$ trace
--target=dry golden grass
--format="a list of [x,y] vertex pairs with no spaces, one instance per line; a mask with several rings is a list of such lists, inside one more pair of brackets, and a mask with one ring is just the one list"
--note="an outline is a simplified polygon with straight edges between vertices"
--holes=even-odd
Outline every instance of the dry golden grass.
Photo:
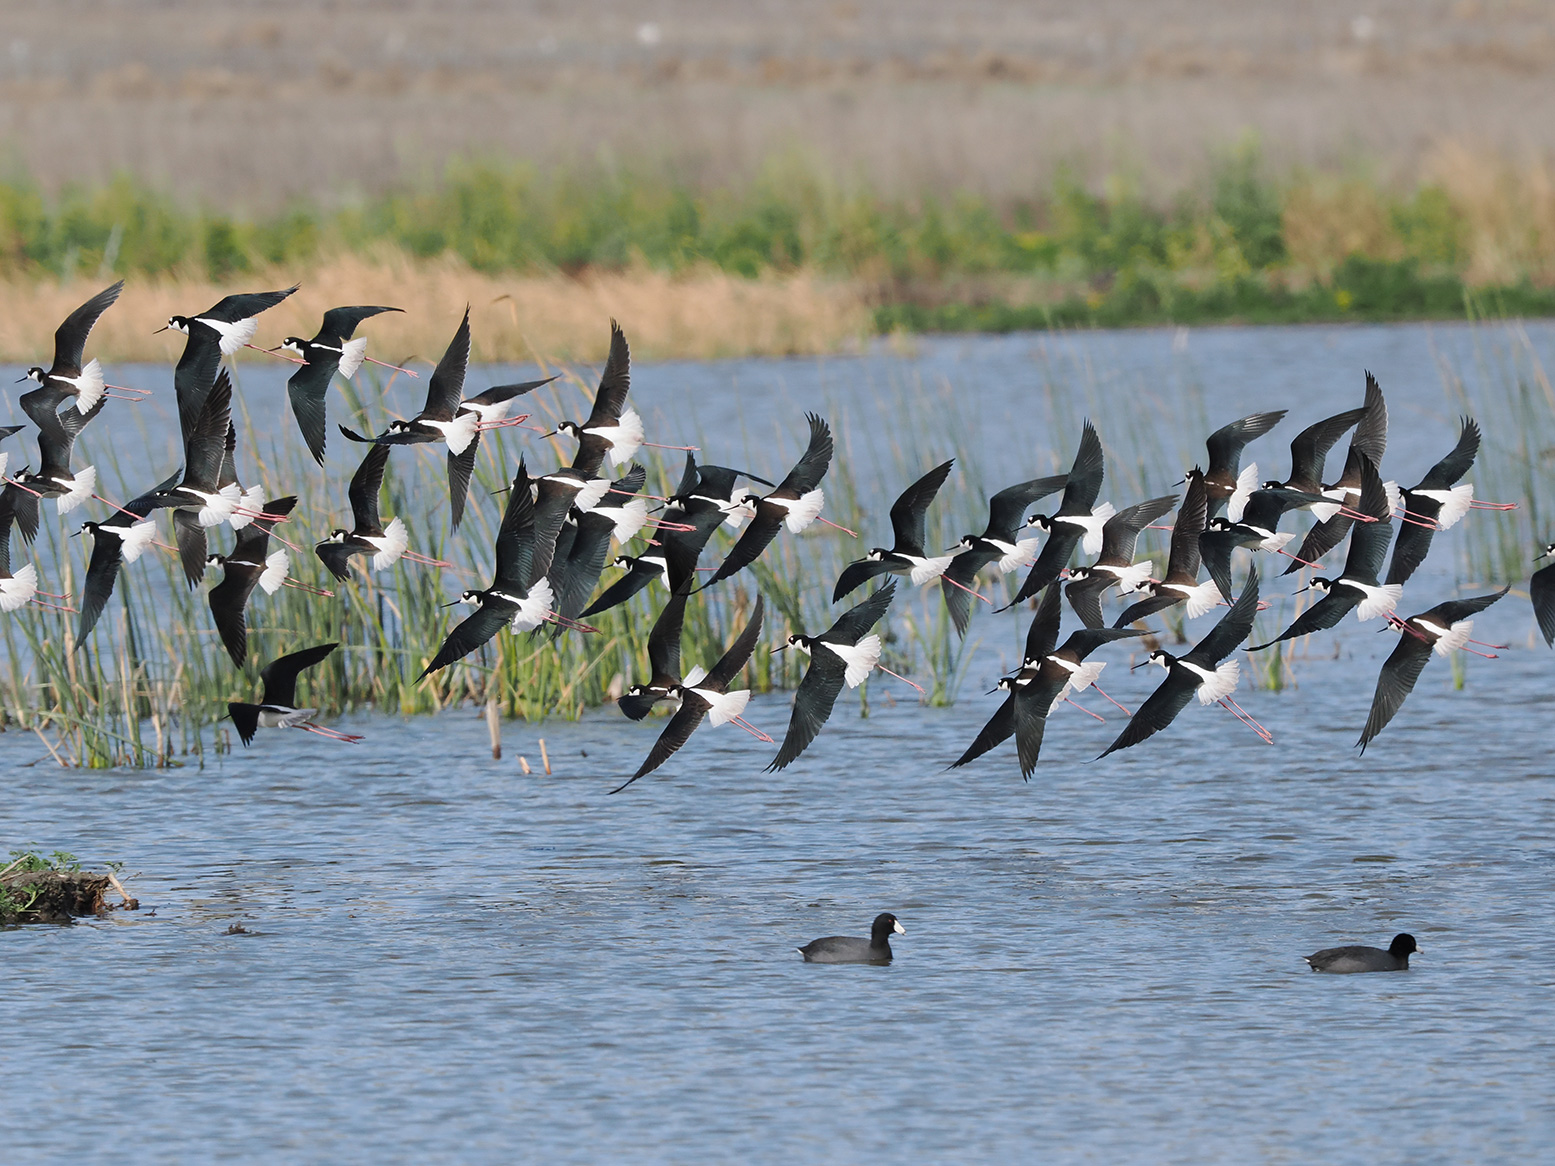
[[[232,291],[283,287],[300,280],[301,291],[262,317],[256,343],[268,347],[288,335],[312,336],[325,309],[344,304],[381,304],[402,308],[406,314],[377,318],[363,326],[375,354],[384,359],[435,361],[445,347],[467,302],[472,308],[473,357],[478,361],[599,360],[607,353],[610,317],[621,321],[637,356],[660,359],[827,353],[854,346],[870,333],[871,318],[862,287],[805,273],[743,278],[708,269],[675,276],[646,268],[574,278],[559,273],[523,276],[487,276],[452,261],[417,262],[391,251],[368,258],[343,256],[316,271],[252,271],[218,286],[205,278],[130,282],[118,304],[103,316],[92,336],[89,353],[110,362],[175,360],[185,341],[176,333],[153,334],[169,316],[201,310]],[[102,286],[98,281],[0,283],[0,360],[48,364],[54,330],[67,314]]]
[[1476,284],[1511,282],[1525,276],[1543,284],[1555,279],[1555,173],[1543,157],[1517,165],[1501,156],[1474,149],[1456,141],[1439,145],[1429,160],[1427,175],[1442,185],[1466,225],[1467,281]]
[[1282,212],[1282,231],[1292,264],[1300,271],[1326,277],[1341,260],[1352,254],[1379,260],[1396,260],[1403,257],[1404,247],[1392,223],[1384,194],[1373,184],[1353,179],[1316,178],[1290,190]]

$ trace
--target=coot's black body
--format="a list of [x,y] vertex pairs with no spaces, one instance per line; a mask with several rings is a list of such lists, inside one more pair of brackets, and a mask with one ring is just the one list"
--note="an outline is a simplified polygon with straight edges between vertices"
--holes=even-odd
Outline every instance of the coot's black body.
[[894,957],[888,940],[892,933],[905,934],[905,930],[892,913],[881,913],[873,922],[870,938],[836,936],[819,938],[798,949],[806,962],[888,964]]
[[1414,937],[1407,933],[1401,933],[1394,937],[1387,950],[1366,946],[1356,945],[1325,949],[1304,958],[1314,972],[1337,974],[1386,971],[1403,971],[1409,969],[1409,955],[1419,950]]

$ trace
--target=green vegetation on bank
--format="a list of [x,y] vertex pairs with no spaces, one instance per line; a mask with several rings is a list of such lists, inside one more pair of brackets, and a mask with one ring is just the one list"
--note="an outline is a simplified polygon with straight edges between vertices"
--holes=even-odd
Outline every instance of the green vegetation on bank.
[[1490,189],[1452,176],[1397,193],[1364,180],[1306,175],[1269,178],[1252,149],[1223,157],[1200,181],[1170,200],[1151,200],[1120,179],[1098,194],[1065,177],[1029,198],[996,203],[968,194],[905,200],[838,186],[800,168],[777,166],[747,189],[699,192],[647,172],[605,169],[542,175],[520,165],[468,164],[453,167],[427,191],[380,194],[331,210],[302,204],[252,218],[189,208],[124,176],[97,189],[69,189],[49,198],[23,178],[0,182],[0,279],[101,274],[232,278],[255,266],[312,266],[336,254],[395,252],[421,258],[453,256],[484,274],[611,271],[643,264],[670,272],[709,267],[750,278],[769,271],[812,270],[860,284],[880,328],[1008,330],[1068,325],[1454,317],[1470,309],[1529,315],[1555,312],[1555,238],[1520,208],[1530,195],[1513,180]]

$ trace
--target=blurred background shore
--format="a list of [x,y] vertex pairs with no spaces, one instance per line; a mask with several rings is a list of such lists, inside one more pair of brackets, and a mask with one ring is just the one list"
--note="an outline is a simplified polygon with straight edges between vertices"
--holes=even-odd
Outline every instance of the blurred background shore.
[[104,356],[165,358],[139,325],[241,282],[305,282],[307,315],[333,297],[406,306],[405,352],[432,351],[465,299],[476,305],[479,358],[597,357],[606,340],[603,315],[627,317],[646,356],[836,351],[880,332],[1105,324],[1424,318],[1555,313],[1555,23],[1546,4],[1484,0],[1358,3],[956,3],[878,0],[744,4],[691,0],[552,4],[268,3],[31,6],[6,0],[0,54],[0,359],[31,359],[36,323],[67,312],[90,284],[127,275],[143,318],[103,328]]

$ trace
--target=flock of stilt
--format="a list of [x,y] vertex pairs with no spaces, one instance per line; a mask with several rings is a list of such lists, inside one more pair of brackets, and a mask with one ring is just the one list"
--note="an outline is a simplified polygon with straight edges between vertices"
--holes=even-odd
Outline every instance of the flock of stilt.
[[[1343,569],[1306,584],[1321,597],[1276,638],[1249,651],[1333,627],[1353,611],[1359,621],[1383,618],[1402,634],[1384,665],[1359,745],[1363,749],[1395,716],[1432,654],[1474,649],[1471,618],[1507,592],[1446,601],[1404,620],[1394,614],[1405,583],[1423,562],[1434,536],[1477,508],[1511,508],[1476,500],[1465,478],[1479,452],[1479,427],[1466,417],[1456,446],[1414,486],[1403,490],[1380,476],[1389,419],[1382,391],[1368,373],[1364,403],[1306,428],[1292,441],[1289,477],[1259,484],[1256,466],[1241,467],[1243,449],[1283,420],[1286,410],[1253,414],[1209,435],[1207,467],[1188,470],[1184,495],[1153,498],[1119,510],[1098,501],[1106,470],[1101,438],[1087,421],[1070,472],[1011,485],[990,498],[988,526],[940,556],[927,552],[927,512],[954,463],[939,464],[905,490],[889,511],[894,541],[847,566],[834,586],[833,604],[885,574],[922,586],[938,580],[954,627],[965,636],[981,578],[1029,569],[1013,601],[1037,600],[1021,667],[999,682],[1005,700],[955,765],[961,767],[1013,736],[1023,776],[1037,764],[1048,715],[1096,682],[1103,665],[1087,658],[1104,643],[1148,634],[1144,619],[1180,605],[1189,620],[1227,605],[1216,625],[1187,653],[1150,652],[1168,675],[1102,755],[1137,744],[1168,726],[1191,701],[1222,704],[1268,741],[1270,735],[1237,705],[1238,660],[1260,605],[1256,568],[1233,595],[1232,557],[1237,548],[1285,556],[1287,573],[1312,567],[1349,537]],[[620,709],[640,722],[659,701],[679,704],[642,765],[618,790],[662,765],[704,720],[737,725],[769,744],[773,739],[742,718],[750,692],[733,688],[763,635],[764,605],[759,595],[745,626],[713,667],[681,671],[680,640],[687,601],[753,564],[785,528],[795,535],[819,520],[834,445],[827,423],[810,414],[807,452],[777,486],[744,471],[698,462],[690,449],[678,488],[650,518],[644,469],[630,460],[645,443],[642,421],[628,405],[630,350],[613,321],[610,351],[588,419],[555,427],[579,443],[573,463],[535,476],[520,459],[497,536],[492,584],[459,597],[477,610],[453,628],[422,677],[471,654],[504,629],[593,632],[586,621],[658,581],[669,591],[646,645],[653,674],[620,696]],[[171,509],[176,551],[191,587],[214,565],[224,576],[208,595],[214,623],[235,665],[247,660],[246,608],[253,591],[292,585],[289,555],[268,545],[298,503],[294,496],[271,498],[238,482],[231,382],[221,358],[253,344],[259,315],[297,289],[228,296],[206,312],[166,322],[188,338],[173,376],[185,456],[182,470],[121,506],[97,494],[94,468],[72,469],[73,442],[111,398],[138,400],[143,392],[106,384],[98,361],[84,359],[89,332],[122,291],[122,282],[91,298],[57,329],[53,366],[30,368],[20,406],[37,427],[40,467],[7,476],[0,497],[0,611],[67,598],[41,591],[31,563],[12,571],[9,539],[13,524],[30,544],[39,530],[41,499],[53,498],[61,515],[94,498],[113,513],[80,526],[94,541],[79,606],[76,640],[83,644],[110,599],[119,570],[157,542],[156,510]],[[379,491],[392,446],[446,444],[452,530],[459,527],[482,433],[528,422],[512,412],[519,398],[551,379],[496,386],[464,397],[470,338],[468,311],[429,381],[425,409],[369,437],[339,425],[345,438],[370,446],[348,489],[354,526],[336,530],[314,550],[336,579],[349,581],[353,556],[380,572],[400,560],[448,566],[411,550],[404,521],[379,515]],[[810,657],[785,737],[768,769],[783,769],[803,753],[825,724],[839,695],[882,667],[877,625],[895,597],[894,580],[845,611],[818,636],[794,632],[782,643]],[[369,360],[355,328],[391,307],[342,307],[327,311],[314,338],[289,337],[266,351],[298,363],[287,389],[297,423],[315,460],[324,462],[327,388]],[[260,727],[298,727],[343,741],[361,739],[315,723],[316,710],[295,707],[296,678],[337,646],[325,643],[276,659],[263,669],[259,702],[233,702],[229,712],[246,746]],[[1176,506],[1169,556],[1159,580],[1149,559],[1135,561],[1136,538]],[[1555,567],[1546,567],[1529,584],[1536,616],[1547,643],[1555,643]],[[705,548],[720,526],[741,532],[717,569],[698,566]],[[1317,519],[1296,552],[1280,520],[1301,509]],[[208,532],[226,523],[236,534],[230,554],[208,554]],[[1328,451],[1352,432],[1342,474],[1324,481]],[[1100,600],[1112,588],[1133,601],[1106,627]],[[623,576],[594,597],[613,544]],[[1064,595],[1083,626],[1059,644]],[[1052,514],[1029,513],[1041,498],[1062,495]],[[623,553],[638,534],[651,535],[640,554]]]

